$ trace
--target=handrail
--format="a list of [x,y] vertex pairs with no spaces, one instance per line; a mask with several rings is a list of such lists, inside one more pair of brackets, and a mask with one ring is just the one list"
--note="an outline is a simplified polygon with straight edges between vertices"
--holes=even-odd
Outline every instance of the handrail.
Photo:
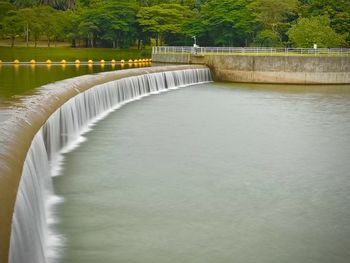
[[260,55],[278,55],[282,56],[297,55],[312,55],[345,56],[350,56],[350,48],[290,48],[264,47],[202,47],[180,46],[157,46],[152,48],[152,54],[164,54],[175,53],[186,54],[209,55],[215,55],[244,54],[251,55],[255,54]]

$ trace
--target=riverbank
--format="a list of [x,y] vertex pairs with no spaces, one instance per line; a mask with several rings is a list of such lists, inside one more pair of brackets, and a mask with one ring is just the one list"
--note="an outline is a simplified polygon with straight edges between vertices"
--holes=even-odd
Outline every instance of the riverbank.
[[85,61],[92,60],[99,61],[103,59],[107,61],[112,59],[117,60],[123,60],[145,58],[149,58],[151,54],[151,50],[149,49],[142,50],[134,49],[123,49],[101,48],[82,48],[60,47],[54,47],[50,48],[40,47],[35,48],[33,47],[0,47],[0,60],[3,62],[11,62],[16,59],[20,61],[27,62],[33,59],[37,61],[43,62],[47,60],[56,61],[66,60],[67,61],[73,61],[77,60]]

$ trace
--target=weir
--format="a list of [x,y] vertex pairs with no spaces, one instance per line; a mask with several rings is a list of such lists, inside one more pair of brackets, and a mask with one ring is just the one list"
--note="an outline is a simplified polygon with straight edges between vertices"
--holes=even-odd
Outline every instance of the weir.
[[31,262],[40,263],[49,262],[56,257],[62,240],[58,234],[53,232],[49,225],[54,223],[52,208],[55,203],[60,202],[60,198],[53,194],[51,177],[58,174],[58,170],[62,159],[62,153],[70,150],[82,140],[81,134],[89,130],[89,126],[124,104],[142,97],[190,85],[211,81],[211,74],[208,68],[201,66],[168,66],[103,73],[96,75],[79,77],[48,85],[40,90],[39,94],[25,100],[22,105],[15,110],[13,116],[3,124],[0,130],[1,139],[0,144],[0,232],[1,236],[0,251],[0,262],[8,262],[12,263]]

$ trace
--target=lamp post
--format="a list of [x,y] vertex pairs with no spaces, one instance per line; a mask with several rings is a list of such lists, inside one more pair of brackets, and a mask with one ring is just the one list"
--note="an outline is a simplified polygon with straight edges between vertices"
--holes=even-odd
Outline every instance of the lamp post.
[[192,53],[197,54],[197,46],[198,48],[196,40],[196,36],[192,36],[193,40],[194,38],[193,50],[194,52]]
[[197,45],[196,38],[196,36],[192,36],[192,37],[194,40],[194,47],[198,46]]

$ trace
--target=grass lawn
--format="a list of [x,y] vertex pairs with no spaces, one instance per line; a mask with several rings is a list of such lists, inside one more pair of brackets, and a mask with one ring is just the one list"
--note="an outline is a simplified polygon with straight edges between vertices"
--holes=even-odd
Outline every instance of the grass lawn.
[[59,47],[53,47],[49,48],[45,47],[36,47],[38,48],[30,47],[0,47],[0,60],[4,62],[11,62],[17,59],[22,62],[29,62],[32,58],[38,62],[44,62],[49,59],[55,62],[60,61],[64,59],[69,62],[78,59],[82,61],[86,61],[90,60],[97,61],[103,60],[107,61],[112,59],[119,60],[124,59],[124,60],[144,58],[150,58],[151,54],[151,50],[149,49],[143,50],[143,51],[135,49],[123,49],[101,48],[81,48]]

